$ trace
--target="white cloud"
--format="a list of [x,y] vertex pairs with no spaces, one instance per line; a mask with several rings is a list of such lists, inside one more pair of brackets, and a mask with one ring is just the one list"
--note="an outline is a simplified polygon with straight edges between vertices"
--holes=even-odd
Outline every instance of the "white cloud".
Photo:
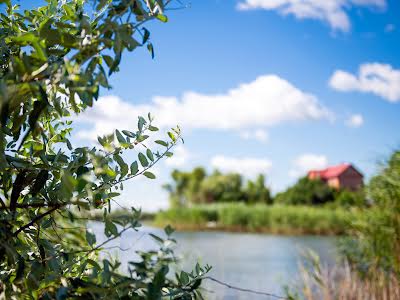
[[323,155],[319,155],[310,153],[306,153],[306,154],[299,155],[293,162],[293,167],[289,172],[289,176],[291,177],[295,177],[295,178],[303,176],[310,170],[315,169],[322,169],[327,167],[328,165],[328,161],[327,157]]
[[259,174],[265,174],[269,172],[272,166],[272,164],[270,160],[263,158],[242,158],[228,157],[221,155],[216,155],[211,160],[211,166],[223,172],[232,172],[241,174],[247,177],[253,177]]
[[108,96],[102,97],[94,104],[93,108],[89,109],[78,118],[78,122],[87,124],[91,128],[78,131],[78,137],[85,138],[94,138],[99,134],[108,133],[117,128],[124,129],[134,128],[137,121],[137,115],[146,115],[150,112],[155,116],[156,125],[164,128],[174,126],[178,123],[184,130],[197,129],[224,130],[248,130],[252,128],[272,126],[285,122],[292,121],[320,120],[324,119],[333,120],[333,113],[323,106],[314,95],[306,93],[297,88],[287,81],[275,75],[264,75],[249,83],[242,84],[221,94],[203,94],[192,92],[184,93],[181,98],[155,96],[149,104],[130,104],[115,96]]
[[272,10],[276,10],[283,15],[293,15],[299,19],[312,19],[321,20],[328,23],[334,30],[349,31],[351,26],[349,18],[346,11],[350,8],[358,6],[384,8],[386,7],[386,0],[244,0],[238,4],[238,10],[252,10],[257,9]]
[[173,150],[174,155],[171,157],[166,159],[165,162],[166,165],[172,167],[181,167],[185,165],[190,157],[191,157],[191,155],[187,149],[182,145],[177,145]]
[[362,115],[360,114],[353,114],[346,120],[345,124],[349,127],[357,128],[363,125],[364,121],[364,119]]
[[361,65],[357,76],[342,70],[336,70],[331,77],[329,83],[332,88],[342,92],[357,91],[367,93],[372,93],[381,97],[391,102],[396,102],[400,101],[400,69],[394,69],[391,65],[376,63],[367,63]]
[[262,143],[266,143],[268,141],[269,137],[269,136],[268,132],[262,129],[257,129],[253,131],[247,130],[241,131],[239,134],[241,138],[246,140],[250,140],[254,139]]

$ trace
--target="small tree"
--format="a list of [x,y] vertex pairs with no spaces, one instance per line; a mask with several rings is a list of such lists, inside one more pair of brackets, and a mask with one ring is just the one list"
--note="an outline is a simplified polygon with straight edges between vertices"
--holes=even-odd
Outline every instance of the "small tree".
[[246,187],[243,192],[246,202],[252,204],[258,203],[271,204],[273,203],[273,200],[270,194],[270,190],[269,189],[265,184],[265,176],[261,174],[256,177],[255,181],[253,181],[249,180]]
[[287,189],[287,190],[276,195],[275,201],[279,203],[291,204],[296,205],[315,205],[322,204],[334,201],[335,197],[335,190],[320,180],[311,180],[306,177],[302,177],[295,184]]
[[[150,32],[142,25],[153,18],[164,22],[168,20],[164,13],[168,0],[105,0],[95,1],[73,0],[48,0],[45,6],[20,13],[17,6],[6,0],[6,14],[0,14],[0,251],[0,297],[8,299],[97,299],[158,299],[164,296],[179,299],[195,298],[202,276],[209,268],[203,269],[198,266],[193,274],[181,273],[174,282],[167,277],[169,265],[174,259],[169,244],[174,241],[171,237],[172,229],[166,228],[166,240],[153,236],[160,245],[160,251],[140,253],[141,260],[130,263],[128,276],[117,272],[119,263],[105,259],[99,262],[97,254],[109,241],[121,236],[126,230],[139,228],[139,211],[132,209],[132,215],[111,219],[111,201],[122,191],[124,182],[139,176],[155,178],[149,169],[163,157],[172,155],[170,150],[181,138],[179,127],[169,131],[167,139],[149,143],[149,133],[159,130],[154,126],[152,116],[138,117],[136,129],[119,131],[97,138],[101,147],[84,147],[74,148],[69,139],[72,129],[69,116],[83,112],[98,98],[101,87],[110,88],[108,77],[118,70],[124,50],[132,51],[145,45],[153,57],[153,47],[149,40]],[[104,208],[103,221],[107,241],[98,244],[94,235],[86,226],[87,219],[79,217],[76,212]],[[120,154],[135,150],[138,158],[129,164]]]

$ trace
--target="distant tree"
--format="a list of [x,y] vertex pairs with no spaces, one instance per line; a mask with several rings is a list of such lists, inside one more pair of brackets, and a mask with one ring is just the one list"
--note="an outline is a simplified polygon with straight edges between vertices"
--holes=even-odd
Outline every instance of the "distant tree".
[[229,202],[238,202],[243,200],[242,187],[242,178],[239,174],[231,173],[226,174],[222,174],[218,172],[214,172],[213,174],[205,178],[202,182],[200,186],[200,197],[202,203]]
[[204,168],[198,167],[188,172],[174,170],[171,174],[172,182],[163,186],[169,192],[170,202],[173,207],[180,206],[187,206],[193,204],[227,202],[235,202],[260,203],[271,204],[272,200],[269,189],[265,184],[265,179],[264,175],[259,175],[255,181],[248,180],[246,186],[243,186],[245,182],[240,174],[232,173],[222,173],[216,169],[209,175],[207,175]]
[[307,177],[303,177],[298,180],[295,184],[287,189],[287,190],[276,195],[275,202],[280,203],[296,205],[315,205],[324,204],[329,202],[333,202],[335,198],[335,190],[327,185],[327,184],[320,180],[311,180]]
[[202,202],[199,193],[201,184],[206,175],[205,169],[198,167],[189,172],[184,172],[177,170],[175,170],[171,173],[172,183],[166,184],[163,186],[169,193],[170,202],[172,207],[186,206],[190,203],[198,203]]
[[257,203],[272,204],[273,200],[270,194],[270,190],[269,189],[265,184],[265,176],[261,174],[259,175],[258,175],[255,181],[248,180],[247,185],[243,191],[244,196],[247,203],[253,204]]
[[[124,50],[133,51],[144,44],[153,56],[153,47],[149,39],[150,32],[142,26],[147,20],[156,19],[165,22],[164,7],[171,1],[157,0],[87,0],[48,0],[45,5],[20,13],[17,6],[3,0],[0,17],[0,284],[0,299],[134,299],[188,299],[196,297],[201,278],[207,270],[199,267],[190,275],[182,271],[174,281],[167,276],[170,264],[176,261],[169,246],[174,241],[171,237],[172,228],[165,228],[166,239],[153,236],[160,245],[159,251],[141,252],[137,260],[129,263],[129,274],[118,273],[119,263],[114,260],[98,258],[99,251],[107,247],[107,243],[121,236],[126,230],[139,228],[139,211],[132,209],[131,215],[113,219],[110,214],[111,204],[122,190],[124,182],[139,176],[155,178],[149,169],[163,157],[172,155],[170,149],[180,140],[180,130],[176,128],[168,132],[168,138],[149,143],[149,134],[157,130],[150,115],[138,118],[136,129],[119,131],[97,138],[100,145],[87,147],[74,147],[69,139],[72,131],[70,118],[92,106],[102,88],[110,88],[108,77],[118,70]],[[107,241],[99,242],[87,226],[87,218],[82,218],[77,212],[103,209],[102,223]],[[121,154],[134,151],[135,159],[128,163]]]

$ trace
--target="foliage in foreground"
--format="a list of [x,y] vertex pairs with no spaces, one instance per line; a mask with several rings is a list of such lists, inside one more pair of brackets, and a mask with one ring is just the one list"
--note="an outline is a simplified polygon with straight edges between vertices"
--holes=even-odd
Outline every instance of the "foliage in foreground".
[[328,267],[321,264],[318,257],[310,252],[307,256],[306,262],[301,265],[299,276],[295,281],[295,285],[290,288],[287,286],[287,298],[293,300],[334,300],[338,299],[343,300],[395,300],[400,299],[400,280],[393,274],[386,274],[378,269],[374,269],[374,277],[360,277],[360,274],[356,271],[346,262],[337,264],[333,266]]
[[[197,296],[201,278],[209,269],[198,266],[192,274],[182,272],[175,281],[168,278],[169,265],[175,261],[169,245],[175,241],[170,236],[172,229],[166,228],[166,240],[153,236],[161,244],[158,251],[140,253],[141,260],[130,263],[128,276],[118,273],[119,262],[106,260],[98,261],[97,252],[106,248],[107,242],[119,237],[124,231],[139,228],[139,212],[133,210],[130,215],[118,218],[110,218],[111,203],[123,188],[123,183],[138,176],[156,177],[148,170],[163,157],[172,155],[170,150],[180,139],[179,128],[169,131],[167,140],[150,141],[149,133],[157,130],[150,115],[137,118],[137,129],[120,131],[98,138],[101,147],[74,147],[69,139],[72,129],[69,119],[72,115],[81,113],[97,99],[101,88],[109,88],[108,77],[117,71],[124,51],[131,51],[144,44],[153,56],[153,47],[149,41],[149,31],[143,27],[144,22],[155,19],[165,22],[164,7],[171,1],[107,0],[94,1],[74,0],[59,1],[48,0],[47,5],[20,13],[17,7],[6,1],[5,13],[0,15],[0,231],[0,297],[8,299],[158,299],[165,297],[176,299],[189,299]],[[86,220],[77,218],[75,212],[104,209],[102,220],[107,241],[97,244],[95,235],[86,228]],[[138,158],[127,164],[126,152]]]
[[370,180],[367,191],[374,205],[362,218],[352,223],[352,229],[357,239],[348,241],[342,248],[349,261],[363,274],[367,276],[377,270],[395,275],[400,279],[400,151],[395,151],[381,166],[379,173]]
[[323,207],[294,206],[284,205],[272,205],[268,206],[260,204],[256,205],[247,205],[239,203],[222,203],[211,205],[199,205],[188,208],[172,208],[158,213],[155,218],[155,224],[161,226],[166,224],[170,224],[179,229],[223,229],[237,231],[262,232],[288,234],[346,234],[349,230],[349,223],[354,220],[360,218],[364,210]]
[[349,223],[352,235],[344,239],[339,248],[345,262],[329,268],[321,266],[318,257],[313,254],[308,257],[309,265],[302,268],[300,284],[296,289],[288,290],[290,299],[303,299],[307,300],[320,299],[326,300],[337,299],[367,300],[400,299],[400,151],[395,151],[381,166],[380,171],[370,181],[367,187],[367,193],[373,203],[373,207],[367,210]]

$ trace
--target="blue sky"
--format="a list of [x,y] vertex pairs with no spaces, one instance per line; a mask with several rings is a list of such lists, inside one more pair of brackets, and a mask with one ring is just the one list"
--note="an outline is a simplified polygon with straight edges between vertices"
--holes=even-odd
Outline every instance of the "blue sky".
[[[103,133],[115,126],[134,127],[138,114],[150,110],[164,129],[180,123],[184,133],[185,143],[177,148],[175,157],[156,166],[157,180],[151,181],[143,179],[127,184],[121,203],[126,206],[138,205],[149,211],[167,206],[167,196],[160,188],[167,181],[172,168],[188,169],[200,165],[210,170],[215,167],[225,170],[241,171],[250,177],[259,172],[266,173],[268,183],[275,193],[292,183],[308,169],[344,162],[352,162],[368,177],[375,171],[377,161],[385,157],[400,144],[400,2],[380,0],[303,0],[201,0],[184,1],[188,8],[168,11],[169,23],[154,22],[148,25],[156,53],[154,61],[144,49],[124,55],[120,72],[111,78],[112,90],[106,91],[94,108],[97,118],[86,118],[77,124],[75,139],[84,142],[96,133]],[[176,2],[173,7],[181,6]]]

